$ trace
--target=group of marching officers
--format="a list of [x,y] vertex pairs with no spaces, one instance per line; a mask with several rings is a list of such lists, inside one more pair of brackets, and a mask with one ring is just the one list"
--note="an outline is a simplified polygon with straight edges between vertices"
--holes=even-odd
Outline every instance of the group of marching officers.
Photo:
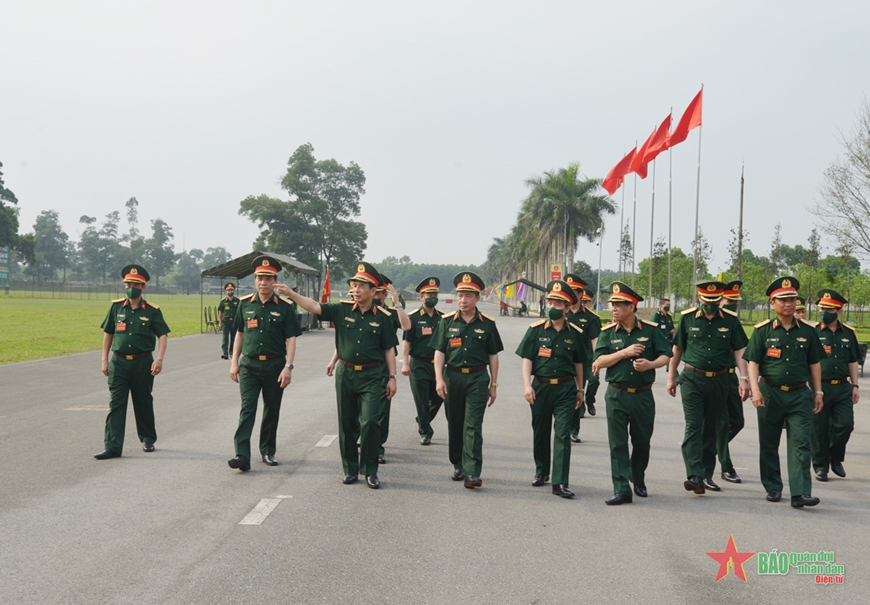
[[[550,483],[554,496],[574,497],[568,483],[572,441],[579,444],[580,419],[586,411],[593,415],[599,373],[605,368],[607,424],[614,495],[605,502],[617,506],[648,495],[645,479],[655,416],[652,388],[658,367],[668,370],[667,393],[681,397],[686,422],[682,453],[686,469],[685,489],[698,494],[720,490],[713,477],[718,454],[722,480],[740,484],[727,445],[744,426],[743,402],[750,398],[758,414],[761,479],[770,502],[779,502],[784,487],[779,465],[779,445],[784,427],[787,431],[789,488],[792,507],[814,506],[810,464],[818,481],[828,481],[828,470],[842,478],[846,444],[854,427],[853,405],[858,402],[858,345],[854,329],[839,320],[846,299],[832,289],[818,292],[819,323],[797,318],[799,280],[788,276],[776,279],[766,291],[777,318],[758,323],[748,340],[737,316],[741,282],[702,281],[696,284],[698,305],[682,312],[675,327],[667,299],[649,323],[635,315],[642,297],[619,280],[610,285],[613,321],[604,326],[587,305],[591,299],[577,274],[547,283],[545,317],[530,325],[515,352],[522,360],[523,393],[531,408],[535,488]],[[451,478],[470,489],[481,487],[483,414],[497,399],[499,354],[504,348],[495,321],[477,308],[485,282],[471,270],[458,273],[454,279],[458,310],[447,314],[438,309],[440,279],[427,276],[417,287],[422,305],[406,314],[389,279],[364,261],[348,281],[350,300],[322,304],[278,282],[281,265],[274,257],[261,256],[254,260],[255,293],[238,299],[229,290],[219,313],[225,336],[222,358],[231,358],[230,377],[240,385],[241,410],[229,467],[247,472],[251,467],[251,440],[259,397],[264,397],[258,450],[264,463],[275,467],[276,438],[282,395],[292,379],[297,338],[301,333],[296,306],[335,325],[335,351],[326,373],[335,377],[340,449],[345,484],[354,484],[362,474],[370,489],[380,488],[378,469],[385,461],[384,445],[389,433],[390,401],[395,393],[400,328],[402,373],[410,378],[421,445],[431,444],[433,420],[443,405],[448,427],[448,457],[454,469]],[[121,456],[128,395],[132,395],[138,435],[145,452],[154,452],[153,378],[161,371],[169,329],[158,307],[141,298],[149,277],[143,266],[129,265],[122,270],[127,296],[113,302],[104,324],[102,370],[109,378],[111,401],[105,428],[105,450],[94,457],[101,460]],[[383,304],[388,294],[394,301],[391,310]]]

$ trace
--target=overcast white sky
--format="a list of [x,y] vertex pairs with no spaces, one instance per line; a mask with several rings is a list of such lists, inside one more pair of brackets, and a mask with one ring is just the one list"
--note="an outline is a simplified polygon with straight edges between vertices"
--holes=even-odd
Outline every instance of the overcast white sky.
[[[816,219],[805,208],[814,205],[825,168],[839,152],[838,130],[849,130],[868,85],[870,3],[645,1],[600,3],[546,1],[451,2],[52,2],[4,1],[0,29],[0,150],[5,182],[20,198],[22,231],[29,231],[40,210],[57,209],[67,232],[77,240],[81,214],[104,216],[135,195],[140,202],[140,229],[159,216],[174,228],[178,250],[223,245],[236,255],[248,251],[258,229],[237,213],[240,201],[251,193],[285,197],[278,184],[289,156],[301,143],[312,142],[317,157],[357,162],[368,176],[361,217],[369,231],[367,260],[406,255],[416,262],[482,263],[492,238],[506,235],[515,219],[528,177],[578,160],[588,177],[601,177],[674,108],[675,122],[703,83],[705,87],[701,185],[701,224],[714,249],[714,270],[727,262],[728,229],[737,226],[741,161],[746,163],[746,222],[752,250],[766,254],[775,223],[781,222],[787,243],[805,243]],[[697,130],[673,151],[674,245],[688,249],[693,230],[698,136]],[[637,186],[639,259],[649,254],[651,175]],[[667,153],[658,164],[654,235],[667,235]],[[607,220],[603,265],[615,269],[620,213]],[[582,242],[577,255],[598,267],[596,245]],[[634,186],[626,181],[626,215],[630,214]]]

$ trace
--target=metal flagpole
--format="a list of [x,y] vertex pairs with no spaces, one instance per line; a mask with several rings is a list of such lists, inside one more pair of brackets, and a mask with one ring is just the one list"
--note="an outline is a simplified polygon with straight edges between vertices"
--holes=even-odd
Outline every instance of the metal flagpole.
[[622,236],[624,229],[624,204],[625,188],[623,185],[622,190],[621,213],[620,227],[619,244],[619,272],[620,276],[624,278],[624,261],[622,257],[621,251],[622,241]]
[[651,204],[650,240],[650,246],[648,288],[647,307],[652,307],[652,276],[653,260],[654,238],[654,220],[655,198],[656,168],[656,161],[654,158],[653,163],[652,199]]
[[701,146],[702,124],[698,126],[699,136],[699,142],[698,161],[697,172],[696,195],[695,232],[693,257],[693,284],[697,279],[698,251],[699,213],[700,183],[701,157]]
[[603,245],[603,238],[604,226],[603,221],[600,229],[599,240],[599,261],[598,274],[596,295],[595,302],[595,310],[596,312],[600,309],[601,277],[602,257]]
[[[634,175],[634,194],[633,213],[632,236],[632,266],[631,285],[633,290],[635,284],[635,268],[636,246],[636,223],[637,195],[636,197],[637,172]],[[637,140],[636,145],[637,147]]]
[[[672,237],[672,148],[669,147],[668,151],[669,153],[669,213],[668,236],[668,297],[672,300],[674,305],[676,304],[675,297],[672,288],[672,263],[671,259]],[[671,114],[673,110],[671,107]]]

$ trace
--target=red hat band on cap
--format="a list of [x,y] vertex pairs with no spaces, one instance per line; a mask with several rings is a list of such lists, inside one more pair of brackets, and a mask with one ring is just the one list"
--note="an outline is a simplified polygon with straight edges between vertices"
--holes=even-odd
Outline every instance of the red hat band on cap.
[[146,283],[146,280],[140,275],[131,273],[126,275],[125,274],[124,281],[134,281],[144,283]]
[[277,275],[279,272],[278,268],[269,265],[265,266],[260,265],[256,268],[254,273],[258,275]]
[[560,300],[566,302],[570,304],[573,302],[570,296],[563,292],[554,290],[548,293],[547,298],[552,299]]
[[638,299],[624,292],[614,292],[611,297],[611,301],[616,298],[616,302],[629,302],[635,305],[638,305],[639,301]]
[[797,297],[797,291],[793,288],[790,287],[786,288],[782,288],[776,289],[771,292],[770,297],[774,298],[781,297],[788,297],[792,296]]
[[352,281],[361,281],[368,282],[378,287],[379,285],[379,279],[370,274],[365,272],[357,272],[351,280]]

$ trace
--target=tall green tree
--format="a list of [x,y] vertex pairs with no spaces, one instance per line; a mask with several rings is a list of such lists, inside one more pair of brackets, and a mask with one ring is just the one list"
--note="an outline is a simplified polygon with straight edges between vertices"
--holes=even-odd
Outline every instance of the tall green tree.
[[121,252],[119,260],[123,265],[134,263],[141,263],[145,255],[145,239],[139,231],[138,224],[138,209],[139,203],[136,197],[132,197],[125,203],[127,224],[128,229],[126,233],[121,236],[121,240],[126,244],[126,249]]
[[214,267],[227,262],[232,259],[232,255],[223,247],[208,247],[203,254],[202,263],[203,269]]
[[[32,265],[36,262],[35,251],[36,243],[35,238],[32,234],[18,235],[19,223],[19,218],[18,200],[14,193],[4,185],[2,169],[0,170],[0,247],[5,246],[10,246],[11,250],[20,261]],[[0,162],[0,169],[3,167],[2,162]]]
[[184,251],[178,255],[178,262],[173,273],[173,278],[176,284],[185,289],[185,293],[188,294],[199,289],[201,281],[201,266],[204,255],[203,251],[198,249],[192,249],[189,251]]
[[174,268],[178,255],[174,252],[173,233],[171,227],[158,217],[151,221],[152,229],[152,236],[145,241],[145,253],[148,260],[149,273],[155,278],[156,288],[160,287],[160,277],[168,274]]
[[39,214],[33,226],[36,243],[36,262],[31,266],[38,283],[43,277],[53,282],[59,271],[63,271],[63,281],[66,282],[66,274],[69,264],[69,237],[60,226],[58,211],[46,210]]

